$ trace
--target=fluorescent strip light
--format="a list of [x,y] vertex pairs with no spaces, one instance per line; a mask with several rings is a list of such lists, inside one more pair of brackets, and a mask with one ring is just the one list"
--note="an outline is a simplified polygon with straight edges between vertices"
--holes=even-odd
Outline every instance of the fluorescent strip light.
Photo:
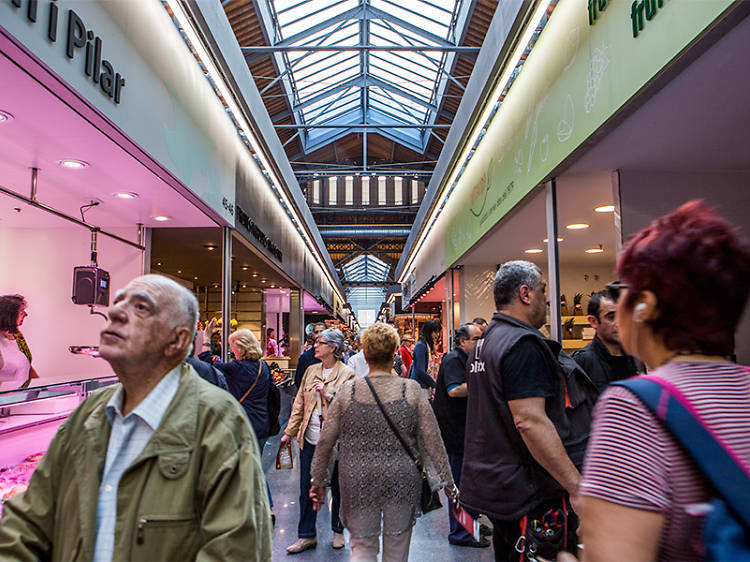
[[486,105],[480,118],[477,122],[468,143],[465,146],[457,165],[453,170],[449,179],[445,184],[438,198],[442,198],[440,204],[435,205],[426,224],[426,226],[410,254],[402,272],[397,281],[401,284],[408,275],[408,271],[432,226],[437,217],[438,213],[447,201],[451,186],[466,162],[466,158],[473,149],[477,139],[490,115],[494,109],[500,95],[506,86],[521,57],[552,0],[543,0],[529,21],[522,37],[509,60],[511,61],[505,68]]
[[[261,163],[270,177],[272,183],[281,186],[263,151],[244,116],[234,101],[234,98],[224,81],[222,74],[218,72],[213,62],[192,26],[191,22],[177,0],[165,0],[195,50],[208,71],[214,83],[237,120]],[[338,289],[315,245],[310,240],[304,229],[305,222],[301,220],[294,206],[282,188],[277,191],[282,198],[288,210],[300,226],[300,234],[304,242],[308,245],[308,249],[316,260],[331,284],[333,290],[342,301],[346,300]]]

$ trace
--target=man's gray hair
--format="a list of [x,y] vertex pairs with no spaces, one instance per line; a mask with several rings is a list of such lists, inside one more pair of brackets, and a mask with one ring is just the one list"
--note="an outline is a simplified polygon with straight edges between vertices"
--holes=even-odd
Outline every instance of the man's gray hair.
[[465,323],[455,330],[454,335],[454,346],[460,346],[462,340],[466,340],[471,339],[471,333],[470,326],[477,326],[473,323]]
[[182,327],[186,327],[190,330],[191,336],[191,341],[195,338],[199,313],[199,305],[196,296],[189,290],[175,281],[165,276],[154,274],[148,274],[138,278],[137,280],[158,286],[173,298],[174,312],[171,328]]
[[345,338],[343,334],[340,330],[333,328],[329,328],[320,333],[317,337],[334,347],[334,355],[336,359],[342,359],[345,351],[346,351]]
[[530,262],[522,260],[515,260],[506,262],[500,266],[495,276],[493,284],[493,292],[495,304],[497,309],[511,304],[518,298],[520,286],[527,285],[532,291],[537,288],[541,280],[542,271],[539,267]]

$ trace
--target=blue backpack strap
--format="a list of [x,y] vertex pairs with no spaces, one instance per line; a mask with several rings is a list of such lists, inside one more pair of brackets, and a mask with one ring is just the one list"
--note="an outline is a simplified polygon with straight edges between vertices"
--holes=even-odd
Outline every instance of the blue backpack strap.
[[691,412],[692,407],[685,397],[667,381],[656,377],[637,377],[612,383],[626,388],[635,394],[661,421],[691,457],[711,483],[718,493],[742,520],[746,528],[750,529],[750,476],[740,461],[712,432],[700,419],[697,412]]

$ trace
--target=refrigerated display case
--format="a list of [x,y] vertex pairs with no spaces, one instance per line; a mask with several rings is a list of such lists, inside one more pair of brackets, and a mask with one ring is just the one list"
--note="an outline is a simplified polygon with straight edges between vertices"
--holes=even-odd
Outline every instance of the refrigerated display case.
[[117,383],[117,377],[111,376],[34,387],[25,389],[0,391],[0,515],[2,511],[2,502],[25,490],[32,473],[59,427],[69,414],[91,393],[101,388]]

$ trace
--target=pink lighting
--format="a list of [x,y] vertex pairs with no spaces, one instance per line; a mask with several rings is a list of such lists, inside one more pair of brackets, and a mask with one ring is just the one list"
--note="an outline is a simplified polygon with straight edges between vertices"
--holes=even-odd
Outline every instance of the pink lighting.
[[90,165],[86,162],[81,160],[71,159],[63,159],[58,162],[59,166],[68,169],[82,169],[87,167]]
[[11,113],[0,110],[0,124],[9,122],[10,121],[14,119],[14,117]]

